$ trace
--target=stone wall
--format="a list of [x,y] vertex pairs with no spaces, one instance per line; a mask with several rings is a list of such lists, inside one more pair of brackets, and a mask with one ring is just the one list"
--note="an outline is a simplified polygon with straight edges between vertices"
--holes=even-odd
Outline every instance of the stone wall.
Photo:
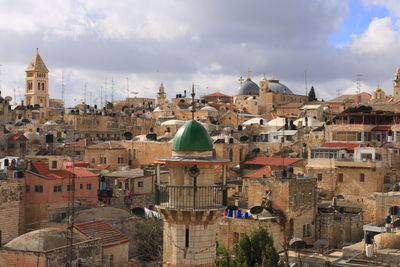
[[23,196],[22,187],[20,183],[16,180],[0,180],[0,230],[1,244],[4,244],[13,239],[17,237],[18,235],[23,233],[23,220],[24,216],[23,209],[24,211],[23,200]]

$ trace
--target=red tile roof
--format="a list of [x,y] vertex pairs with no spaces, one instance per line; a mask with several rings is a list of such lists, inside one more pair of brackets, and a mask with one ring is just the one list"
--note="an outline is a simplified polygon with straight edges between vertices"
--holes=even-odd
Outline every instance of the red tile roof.
[[268,113],[261,115],[261,118],[268,120],[271,120],[276,118],[279,117],[276,113]]
[[263,178],[265,174],[265,177],[271,177],[271,168],[269,167],[264,167],[246,175],[244,175],[245,177],[254,178]]
[[73,167],[75,168],[70,168],[65,171],[75,174],[78,177],[98,177],[98,174],[96,174],[90,171],[83,168],[77,167]]
[[48,167],[46,166],[44,162],[40,161],[32,161],[31,164],[32,171],[41,175],[46,176],[50,174]]
[[[349,150],[353,151],[354,149],[355,148],[360,146],[360,144],[358,143],[326,143],[321,146],[322,147],[343,147],[347,149],[348,150]],[[365,143],[364,145],[366,145]]]
[[391,129],[391,127],[389,126],[378,126],[374,127],[371,131],[390,131]]
[[304,160],[301,158],[288,158],[270,157],[256,157],[252,159],[244,162],[244,164],[253,165],[261,165],[280,166],[287,166],[292,165],[298,162]]
[[129,240],[122,234],[118,231],[113,228],[108,224],[101,220],[97,220],[93,221],[75,224],[74,226],[78,231],[87,236],[93,238],[99,238],[103,241],[103,246],[109,246],[121,244],[129,242]]
[[28,140],[27,139],[24,135],[20,134],[14,134],[8,137],[9,142],[10,141],[24,140]]
[[93,168],[100,170],[104,170],[109,168],[111,166],[107,165],[97,165]]
[[206,97],[232,97],[228,95],[227,95],[217,92],[215,93],[210,94],[203,96]]

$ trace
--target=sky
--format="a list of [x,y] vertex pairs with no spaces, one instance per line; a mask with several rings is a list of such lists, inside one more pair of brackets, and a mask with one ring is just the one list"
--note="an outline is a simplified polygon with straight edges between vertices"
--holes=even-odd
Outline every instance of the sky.
[[234,95],[239,85],[238,78],[246,75],[245,70],[250,68],[253,81],[258,82],[264,75],[268,78],[275,77],[297,94],[304,94],[307,87],[314,86],[318,98],[326,100],[334,98],[339,94],[356,93],[357,74],[361,74],[361,90],[368,92],[379,86],[388,94],[392,94],[392,82],[395,71],[400,65],[400,6],[397,0],[246,0],[169,0],[157,1],[121,0],[117,1],[99,0],[94,1],[78,0],[0,0],[0,75],[2,95],[10,95],[19,102],[23,98],[25,69],[38,48],[50,72],[50,98],[61,98],[62,78],[64,83],[66,104],[70,106],[85,101],[90,104],[99,104],[101,99],[111,100],[111,83],[114,88],[113,100],[126,98],[129,86],[130,96],[155,98],[160,82],[164,83],[168,98],[191,88],[194,83],[198,95],[215,92],[219,92]]

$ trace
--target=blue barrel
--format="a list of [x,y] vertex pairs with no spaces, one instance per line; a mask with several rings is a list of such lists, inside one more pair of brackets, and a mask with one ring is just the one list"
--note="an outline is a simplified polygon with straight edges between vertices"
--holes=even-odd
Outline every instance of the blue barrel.
[[241,214],[241,210],[239,209],[237,210],[236,211],[236,218],[241,218],[242,217]]
[[228,208],[227,215],[229,217],[233,217],[233,211],[229,209]]
[[248,219],[249,217],[249,213],[247,212],[245,212],[243,216],[243,218]]

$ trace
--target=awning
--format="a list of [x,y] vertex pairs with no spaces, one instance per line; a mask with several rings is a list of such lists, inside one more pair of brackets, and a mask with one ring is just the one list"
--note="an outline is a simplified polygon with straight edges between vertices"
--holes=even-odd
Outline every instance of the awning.
[[378,126],[374,127],[371,131],[390,131],[391,129],[391,127],[389,126]]
[[121,178],[117,178],[117,180],[122,182],[125,181],[126,181],[130,178],[124,177],[119,177]]

